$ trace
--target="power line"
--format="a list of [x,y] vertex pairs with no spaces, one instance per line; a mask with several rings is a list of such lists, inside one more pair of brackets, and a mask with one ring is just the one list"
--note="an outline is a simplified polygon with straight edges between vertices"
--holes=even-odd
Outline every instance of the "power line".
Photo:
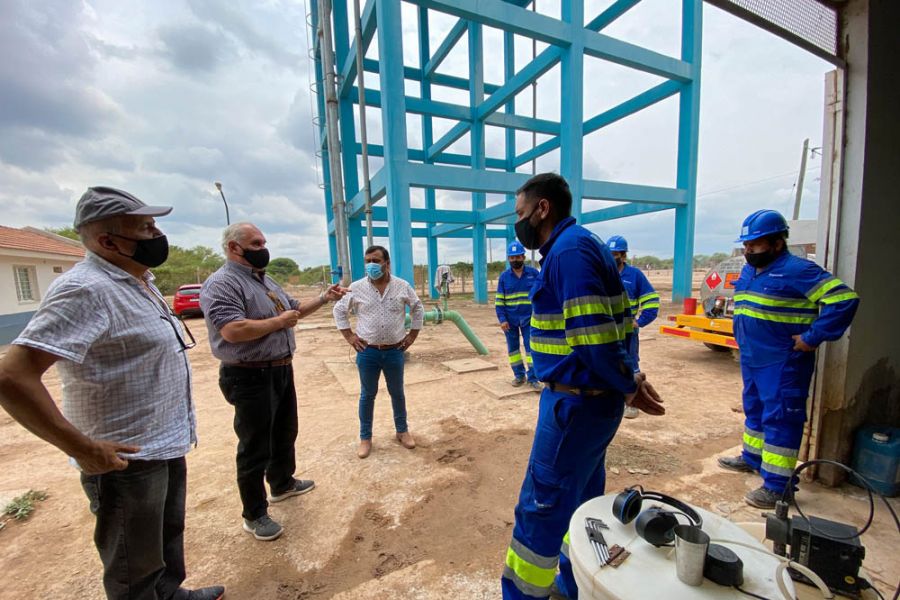
[[[799,173],[799,170],[791,172],[760,179],[742,183],[706,192],[697,196],[698,199],[707,196],[731,190],[749,186],[790,176],[796,177]],[[820,165],[807,169],[807,172],[815,171],[821,168]]]

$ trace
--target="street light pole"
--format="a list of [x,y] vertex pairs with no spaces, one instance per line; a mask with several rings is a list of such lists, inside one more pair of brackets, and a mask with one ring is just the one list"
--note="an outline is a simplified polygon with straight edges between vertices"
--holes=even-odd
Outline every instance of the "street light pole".
[[226,225],[230,225],[230,221],[229,210],[227,202],[225,198],[224,192],[222,190],[222,184],[219,182],[214,182],[214,183],[220,194],[224,203],[226,212]]

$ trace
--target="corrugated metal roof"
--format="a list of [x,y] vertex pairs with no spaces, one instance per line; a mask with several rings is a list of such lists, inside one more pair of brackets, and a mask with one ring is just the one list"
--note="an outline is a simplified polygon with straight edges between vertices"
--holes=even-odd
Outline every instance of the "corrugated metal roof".
[[80,258],[84,257],[85,249],[77,242],[58,239],[54,234],[47,232],[39,232],[32,230],[12,228],[0,225],[0,248],[62,255]]

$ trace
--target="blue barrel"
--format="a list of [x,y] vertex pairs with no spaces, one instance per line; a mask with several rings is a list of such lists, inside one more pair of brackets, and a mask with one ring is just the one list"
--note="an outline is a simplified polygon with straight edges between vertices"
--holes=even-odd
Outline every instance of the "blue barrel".
[[868,426],[857,431],[853,456],[852,467],[856,472],[865,477],[875,490],[885,496],[892,497],[900,494],[900,428],[880,426]]

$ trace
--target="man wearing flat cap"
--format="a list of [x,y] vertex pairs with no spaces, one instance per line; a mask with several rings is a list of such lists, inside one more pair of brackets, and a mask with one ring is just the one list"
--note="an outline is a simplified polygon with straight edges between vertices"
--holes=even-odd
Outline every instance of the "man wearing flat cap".
[[[191,372],[186,350],[193,346],[154,283],[149,269],[163,264],[168,256],[168,243],[153,218],[171,213],[171,207],[149,206],[129,193],[109,187],[92,187],[79,199],[74,224],[87,251],[85,259],[53,282],[35,315],[0,363],[0,405],[22,426],[66,453],[81,472],[82,485],[96,519],[94,540],[104,568],[103,583],[108,598],[118,600],[216,600],[225,596],[221,585],[192,590],[181,588],[185,575],[183,543],[186,488],[186,454],[196,442],[196,425],[191,390]],[[42,375],[55,363],[62,383],[62,413],[42,382]]]

